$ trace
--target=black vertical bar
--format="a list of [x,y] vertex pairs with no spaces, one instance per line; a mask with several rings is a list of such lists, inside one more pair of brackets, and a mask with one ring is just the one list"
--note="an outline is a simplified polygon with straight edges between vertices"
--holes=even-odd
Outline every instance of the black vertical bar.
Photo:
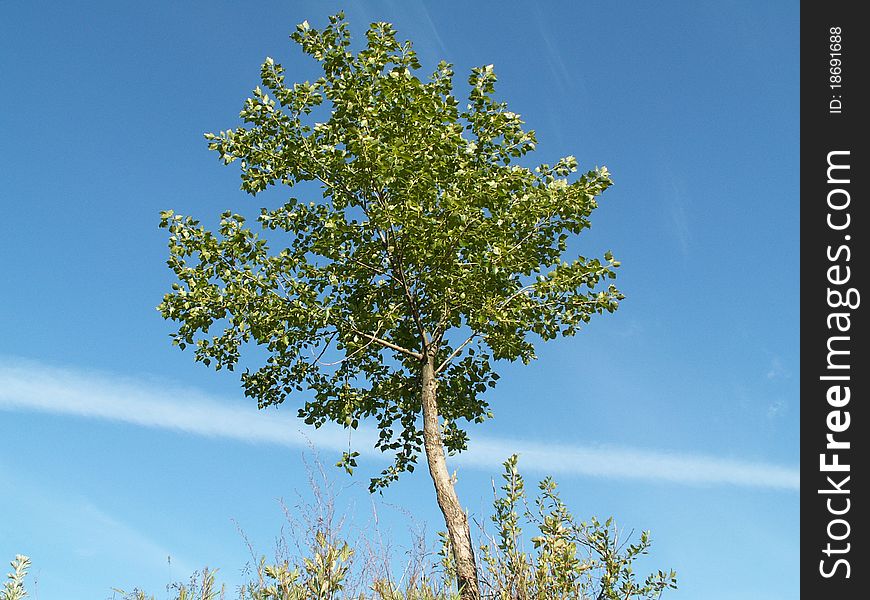
[[801,589],[806,598],[830,599],[867,597],[865,588],[870,568],[866,546],[870,543],[865,526],[868,496],[867,465],[857,457],[868,453],[867,409],[870,372],[864,300],[868,268],[866,238],[870,233],[867,206],[868,176],[866,126],[868,64],[866,39],[870,34],[870,24],[859,16],[860,2],[806,1],[801,4],[801,351]]

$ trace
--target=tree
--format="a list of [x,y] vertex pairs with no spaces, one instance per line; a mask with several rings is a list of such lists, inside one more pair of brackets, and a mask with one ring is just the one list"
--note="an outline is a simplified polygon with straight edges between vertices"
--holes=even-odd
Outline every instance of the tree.
[[[245,346],[260,346],[262,361],[240,375],[244,391],[262,407],[283,402],[292,393],[308,391],[298,415],[316,428],[331,420],[354,430],[364,418],[376,421],[379,450],[394,453],[393,464],[370,482],[375,491],[413,468],[423,451],[455,557],[463,598],[478,598],[474,554],[467,521],[447,469],[445,454],[466,450],[468,439],[461,422],[481,422],[492,415],[483,393],[497,382],[494,360],[533,360],[534,341],[574,335],[593,314],[614,311],[623,295],[611,284],[618,263],[608,251],[603,259],[579,257],[564,263],[568,239],[586,229],[598,195],[612,184],[607,168],[597,168],[569,181],[578,166],[573,155],[532,169],[517,164],[536,144],[534,131],[525,131],[520,117],[494,98],[495,75],[491,65],[472,69],[466,109],[454,98],[452,66],[442,61],[426,82],[415,75],[421,67],[409,41],[400,44],[390,23],[371,24],[364,49],[351,53],[349,29],[340,13],[321,31],[302,23],[290,37],[321,65],[324,75],[313,82],[286,84],[283,67],[268,57],[260,69],[263,88],[257,87],[240,112],[245,126],[205,136],[225,164],[239,162],[243,190],[254,195],[276,184],[323,191],[318,201],[291,200],[260,212],[258,234],[240,214],[223,213],[216,233],[189,217],[163,212],[160,225],[169,230],[170,266],[178,279],[159,307],[164,317],[179,322],[173,341],[182,348],[195,345],[195,360],[232,370]],[[339,464],[351,471],[359,453],[346,451]]]

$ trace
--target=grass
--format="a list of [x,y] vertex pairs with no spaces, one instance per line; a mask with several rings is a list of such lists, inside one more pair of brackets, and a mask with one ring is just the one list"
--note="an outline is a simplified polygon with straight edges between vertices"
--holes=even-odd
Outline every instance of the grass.
[[[658,571],[639,580],[634,571],[634,561],[649,552],[651,541],[649,532],[644,532],[634,541],[621,539],[621,532],[612,519],[578,521],[561,501],[555,481],[548,477],[538,484],[536,497],[529,502],[524,480],[517,468],[517,456],[505,461],[501,487],[494,489],[493,511],[488,523],[479,523],[478,574],[484,600],[651,600],[660,598],[665,590],[677,588],[675,572]],[[302,508],[304,520],[293,553],[285,540],[271,562],[262,556],[251,571],[249,581],[230,593],[217,580],[217,570],[206,569],[193,574],[188,582],[177,582],[166,587],[170,600],[225,600],[228,596],[244,600],[459,600],[451,554],[446,535],[439,532],[440,544],[436,553],[427,552],[422,538],[396,581],[393,576],[388,551],[363,535],[349,543],[342,535],[342,521],[336,521],[332,495],[324,470],[318,465],[324,484],[319,484],[310,476],[315,502]],[[0,600],[21,600],[27,596],[24,582],[31,560],[18,554],[11,563],[11,571],[0,594]],[[130,592],[114,590],[124,600],[152,600],[156,598],[136,588]]]

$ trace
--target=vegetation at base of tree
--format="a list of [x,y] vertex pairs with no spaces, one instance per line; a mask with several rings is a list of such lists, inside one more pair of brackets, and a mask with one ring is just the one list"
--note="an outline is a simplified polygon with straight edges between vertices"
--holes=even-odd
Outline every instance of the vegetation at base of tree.
[[[657,600],[666,589],[676,589],[676,573],[657,571],[639,581],[634,573],[634,562],[649,551],[651,540],[648,532],[642,532],[636,541],[625,539],[612,519],[578,522],[562,502],[551,477],[539,482],[537,496],[529,503],[515,455],[505,462],[501,487],[496,491],[490,523],[480,523],[481,535],[479,576],[482,598],[491,600]],[[248,584],[231,591],[217,581],[217,570],[203,569],[187,581],[166,586],[169,600],[215,600],[229,598],[250,600],[459,600],[455,568],[447,536],[440,532],[441,546],[434,554],[423,545],[405,567],[399,581],[395,581],[385,558],[362,536],[351,543],[342,537],[342,523],[337,523],[332,497],[325,497],[322,490],[315,490],[316,505],[305,506],[306,538],[296,544],[306,552],[292,558],[285,553],[270,562],[261,557]],[[25,596],[24,579],[31,561],[18,555],[12,563],[13,571],[0,595],[0,600],[22,600]],[[123,600],[154,600],[158,597],[137,589],[130,592],[114,590]],[[524,527],[535,532],[531,538],[524,537]]]

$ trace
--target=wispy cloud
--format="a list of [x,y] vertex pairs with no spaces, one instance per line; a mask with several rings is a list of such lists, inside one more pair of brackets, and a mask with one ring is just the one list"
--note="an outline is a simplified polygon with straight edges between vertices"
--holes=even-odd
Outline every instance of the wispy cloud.
[[437,47],[437,54],[430,49],[430,54],[437,56],[436,60],[445,59],[446,61],[449,54],[446,45],[441,37],[437,28],[424,2],[418,4],[410,3],[400,3],[400,6],[404,9],[413,11],[415,17],[418,22],[425,21],[428,27],[428,35],[423,39],[430,40],[429,45]]
[[667,206],[672,231],[674,235],[679,243],[681,251],[684,257],[689,256],[689,251],[691,239],[691,234],[687,212],[687,206],[688,202],[684,189],[683,181],[675,175],[668,164],[666,169],[667,175],[667,184],[670,189],[666,189]]
[[766,379],[771,380],[788,378],[790,377],[790,373],[779,356],[774,355],[771,359],[771,361],[766,373]]
[[[90,573],[90,566],[116,561],[134,564],[139,568],[162,574],[167,573],[173,578],[185,577],[194,571],[193,564],[180,557],[166,545],[97,506],[91,499],[77,495],[57,494],[55,489],[50,490],[34,481],[30,474],[0,461],[0,481],[14,482],[13,513],[20,520],[30,525],[26,528],[27,542],[22,550],[28,553],[48,544],[64,550],[68,561],[82,564],[79,572]],[[49,577],[51,586],[57,584],[55,573]],[[106,555],[109,548],[111,556]]]
[[579,84],[585,94],[585,87],[583,77],[576,73],[572,74],[568,68],[564,59],[564,54],[560,49],[554,35],[550,29],[552,25],[548,22],[543,9],[536,3],[531,3],[531,8],[534,15],[539,35],[544,44],[544,50],[543,54],[546,60],[553,79],[564,93],[575,83]]
[[[311,443],[323,450],[340,450],[348,448],[348,433],[337,426],[302,430],[301,423],[286,411],[256,411],[249,402],[233,406],[190,389],[117,377],[111,375],[53,367],[34,362],[5,359],[0,366],[0,409],[34,411],[115,421],[206,436],[232,439],[252,443],[268,443],[300,448]],[[524,469],[546,473],[704,485],[715,484],[791,490],[799,490],[799,470],[794,467],[711,456],[602,445],[559,445],[475,436],[470,450],[454,459],[460,465],[494,471],[509,454],[520,452]],[[354,447],[368,456],[382,456],[373,447],[375,431],[362,428],[353,434]]]
[[786,412],[788,408],[788,404],[785,400],[781,399],[776,399],[769,404],[767,410],[767,418],[772,419],[778,417],[782,415]]

